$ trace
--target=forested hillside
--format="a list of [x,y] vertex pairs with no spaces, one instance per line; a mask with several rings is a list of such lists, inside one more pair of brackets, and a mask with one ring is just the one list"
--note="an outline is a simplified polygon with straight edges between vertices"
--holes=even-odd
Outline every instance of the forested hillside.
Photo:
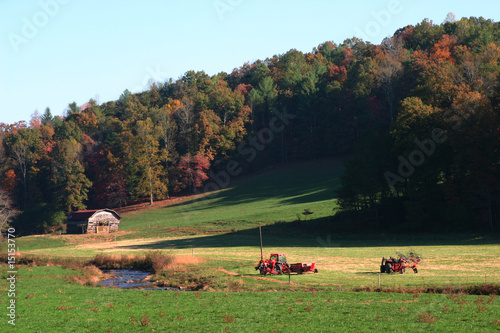
[[118,100],[99,104],[92,100],[81,106],[71,102],[64,117],[53,116],[48,108],[42,114],[34,113],[30,123],[0,124],[1,207],[14,208],[21,212],[12,222],[26,233],[47,232],[60,226],[70,211],[87,208],[118,207],[140,200],[152,202],[180,193],[199,193],[226,187],[232,178],[282,164],[334,156],[346,158],[346,169],[339,195],[340,210],[336,218],[369,230],[400,228],[406,230],[473,230],[494,231],[500,228],[499,117],[500,25],[490,20],[472,17],[437,25],[425,20],[414,26],[403,27],[377,46],[355,38],[340,43],[325,42],[306,54],[296,50],[242,65],[231,72],[214,75],[190,71],[177,80],[151,84],[149,90],[133,95],[126,89]]

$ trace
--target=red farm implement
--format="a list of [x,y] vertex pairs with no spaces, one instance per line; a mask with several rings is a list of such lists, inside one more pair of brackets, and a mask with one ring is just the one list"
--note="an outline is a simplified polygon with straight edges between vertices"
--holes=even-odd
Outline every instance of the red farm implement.
[[263,258],[262,235],[262,229],[259,225],[260,240],[260,244],[261,258],[255,269],[260,271],[260,275],[277,275],[295,273],[299,274],[308,273],[318,273],[315,262],[299,263],[289,264],[286,259],[286,255],[282,253],[271,254],[268,260]]
[[299,263],[289,264],[286,259],[286,254],[271,254],[269,259],[261,259],[255,269],[260,271],[260,274],[265,275],[277,275],[295,273],[299,274],[308,273],[318,273],[314,262],[310,263]]
[[389,274],[393,272],[399,272],[400,274],[404,274],[407,268],[412,269],[414,273],[418,273],[417,265],[422,261],[420,256],[412,252],[410,252],[408,256],[397,252],[398,259],[392,257],[388,258],[383,257],[380,268],[380,272]]

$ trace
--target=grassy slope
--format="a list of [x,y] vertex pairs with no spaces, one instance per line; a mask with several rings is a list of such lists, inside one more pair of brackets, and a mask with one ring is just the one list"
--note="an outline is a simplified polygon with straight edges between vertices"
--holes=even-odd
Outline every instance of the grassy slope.
[[340,177],[343,167],[339,161],[319,161],[298,164],[292,167],[287,167],[269,171],[261,175],[234,182],[229,188],[213,193],[210,198],[188,201],[172,206],[152,210],[123,217],[120,230],[141,229],[152,227],[187,227],[199,230],[239,230],[254,227],[259,223],[266,224],[278,221],[292,221],[296,219],[298,214],[303,218],[302,212],[307,209],[315,213],[310,217],[317,218],[330,216],[335,205],[336,190],[340,182]]

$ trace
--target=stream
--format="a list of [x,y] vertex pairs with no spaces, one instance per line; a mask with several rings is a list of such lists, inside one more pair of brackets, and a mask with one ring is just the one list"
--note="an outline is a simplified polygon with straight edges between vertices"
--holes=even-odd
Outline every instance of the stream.
[[104,270],[103,273],[110,274],[114,277],[95,283],[98,285],[108,287],[115,287],[125,289],[132,289],[155,290],[182,290],[178,288],[168,287],[159,287],[155,285],[147,279],[151,274],[147,272],[142,271],[118,269],[116,270]]

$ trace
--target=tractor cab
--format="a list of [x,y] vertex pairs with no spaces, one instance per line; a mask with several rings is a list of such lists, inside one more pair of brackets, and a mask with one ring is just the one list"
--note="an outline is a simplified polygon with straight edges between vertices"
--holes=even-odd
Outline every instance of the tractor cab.
[[286,254],[271,254],[269,258],[265,260],[261,260],[255,268],[256,270],[260,270],[260,273],[264,275],[271,274],[281,274],[285,273],[289,271],[289,266],[286,260]]
[[286,264],[286,255],[284,254],[271,254],[269,261],[275,261],[276,263],[285,264]]

